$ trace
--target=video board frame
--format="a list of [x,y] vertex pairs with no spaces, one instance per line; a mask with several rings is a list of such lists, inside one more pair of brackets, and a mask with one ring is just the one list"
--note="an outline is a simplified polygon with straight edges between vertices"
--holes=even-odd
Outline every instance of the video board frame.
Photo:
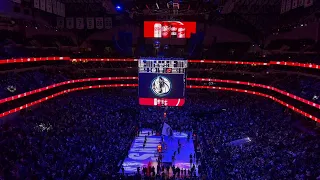
[[139,102],[140,105],[159,106],[181,106],[184,104],[185,100],[186,76],[187,60],[181,59],[159,58],[142,58],[138,60],[139,78],[139,86],[138,90]]

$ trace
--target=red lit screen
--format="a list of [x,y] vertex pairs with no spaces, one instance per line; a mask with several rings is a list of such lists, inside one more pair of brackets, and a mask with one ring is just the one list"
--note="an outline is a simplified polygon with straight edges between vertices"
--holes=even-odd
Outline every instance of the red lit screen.
[[144,24],[144,37],[147,38],[178,38],[182,39],[186,38],[190,38],[192,34],[196,33],[196,22],[192,22],[174,21],[145,21]]

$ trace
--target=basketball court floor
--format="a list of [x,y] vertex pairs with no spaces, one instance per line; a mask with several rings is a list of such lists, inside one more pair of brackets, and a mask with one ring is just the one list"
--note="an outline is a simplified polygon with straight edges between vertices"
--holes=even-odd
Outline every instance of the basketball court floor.
[[[125,171],[124,174],[133,174],[137,172],[137,167],[139,167],[142,171],[142,167],[147,167],[149,162],[156,168],[157,166],[158,151],[157,150],[158,146],[161,142],[161,136],[157,136],[149,129],[143,129],[140,133],[135,139],[131,146],[131,148],[128,153],[128,157],[124,161],[122,165]],[[192,138],[188,141],[187,137],[189,132],[179,132],[173,131],[173,136],[171,137],[164,136],[164,142],[162,146],[162,152],[163,159],[162,161],[164,165],[169,165],[177,167],[181,169],[191,169],[193,164],[196,165],[196,172],[197,174],[197,166],[195,162],[194,156],[195,152],[194,146]],[[178,152],[178,140],[181,145],[180,152]],[[143,143],[147,135],[147,142],[144,148]],[[190,164],[190,157],[191,153],[193,158],[192,160],[192,164]],[[176,151],[175,159],[173,161],[172,157]]]

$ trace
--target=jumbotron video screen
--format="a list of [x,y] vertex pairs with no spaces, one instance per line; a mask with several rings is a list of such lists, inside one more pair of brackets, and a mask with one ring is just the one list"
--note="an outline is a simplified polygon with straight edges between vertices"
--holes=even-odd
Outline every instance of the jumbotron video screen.
[[139,60],[139,105],[156,106],[183,106],[185,102],[185,91],[187,60],[179,59],[160,59],[144,58]]
[[162,38],[181,39],[190,38],[192,34],[196,34],[196,22],[176,21],[145,21],[144,24],[144,37],[147,38]]

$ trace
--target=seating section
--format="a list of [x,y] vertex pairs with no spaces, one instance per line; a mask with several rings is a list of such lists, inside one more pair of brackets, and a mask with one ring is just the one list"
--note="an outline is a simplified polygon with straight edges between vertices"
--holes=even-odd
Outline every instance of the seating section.
[[[203,158],[201,162],[206,167],[205,171],[214,179],[230,179],[234,178],[253,179],[292,179],[300,177],[317,177],[320,171],[312,169],[317,166],[314,158],[318,159],[315,154],[302,152],[313,149],[311,144],[317,141],[314,136],[305,132],[303,134],[289,125],[296,121],[294,117],[290,116],[275,104],[268,101],[262,103],[258,100],[246,95],[240,97],[234,94],[227,93],[223,96],[219,95],[207,99],[207,101],[202,100],[198,105],[198,113],[193,117],[198,119],[200,125],[199,129],[202,139],[201,145],[203,148]],[[231,145],[230,142],[245,138],[249,138],[249,142],[240,145]],[[304,158],[311,160],[306,162]],[[221,112],[216,111],[223,108]],[[299,161],[305,163],[296,163]],[[232,98],[231,102],[228,98]],[[301,154],[305,157],[300,156]]]
[[[1,76],[0,83],[1,84],[0,97],[1,99],[7,97],[23,93],[28,91],[33,90],[50,85],[64,81],[69,80],[62,74],[60,74],[62,70],[48,69],[41,69],[39,70],[35,70],[20,72],[19,73],[11,72],[6,74],[2,74]],[[12,88],[15,90],[8,90]]]
[[[134,132],[136,123],[130,114],[121,113],[122,108],[129,108],[134,102],[134,98],[116,97],[111,94],[87,94],[78,98],[79,94],[76,93],[69,96],[60,98],[50,102],[44,108],[36,109],[33,113],[29,112],[22,118],[20,122],[9,127],[1,126],[1,134],[0,138],[1,146],[7,151],[1,151],[0,161],[1,177],[6,179],[29,178],[37,179],[48,178],[63,178],[80,179],[78,178],[98,179],[102,178],[111,179],[113,175],[117,175],[118,168],[117,165],[120,160],[124,158],[134,136]],[[16,167],[19,167],[16,173],[12,173]],[[119,101],[115,107],[114,101]],[[84,112],[93,112],[88,114]]]
[[[318,10],[314,1],[307,1],[301,6],[279,13],[281,1],[246,1],[229,0],[180,3],[180,10],[166,11],[180,16],[198,14],[197,33],[192,33],[191,38],[181,39],[181,35],[193,29],[186,23],[169,22],[169,32],[169,39],[143,38],[143,26],[137,24],[148,10],[152,14],[159,14],[165,6],[175,8],[178,1],[168,2],[160,1],[136,2],[131,10],[126,7],[122,14],[120,6],[115,7],[119,15],[98,19],[100,12],[108,11],[114,1],[103,1],[102,5],[96,6],[102,0],[83,6],[84,1],[78,1],[71,12],[73,4],[62,1],[59,16],[64,14],[64,7],[68,8],[67,17],[80,17],[84,14],[92,19],[84,17],[85,28],[81,28],[81,19],[58,17],[54,14],[32,8],[38,5],[31,0],[3,0],[5,5],[9,4],[14,11],[7,15],[1,12],[0,19],[0,180],[142,180],[320,180],[320,73],[320,52]],[[162,103],[162,106],[139,106],[139,69],[137,59],[148,58],[184,59],[188,61],[184,94],[185,102],[182,107],[165,107],[167,98],[172,98],[177,84],[171,77],[154,79],[149,87],[157,97],[152,99],[152,103]],[[145,128],[151,129],[159,138],[148,137],[150,132],[142,133]],[[302,34],[292,37],[288,36],[294,28]],[[305,34],[306,28],[316,30],[317,34]],[[159,23],[154,23],[150,32],[159,30]],[[171,150],[173,142],[177,142],[177,151]],[[186,153],[190,161],[180,161]],[[184,151],[194,145],[195,152]],[[189,147],[181,137],[187,137]],[[175,73],[174,69],[167,69],[166,72]],[[177,98],[177,105],[181,104],[181,97]],[[176,28],[178,38],[173,37]],[[137,172],[130,175],[124,172]],[[76,20],[73,25],[70,20]],[[154,89],[160,89],[157,94]],[[167,162],[171,157],[172,163]],[[40,92],[34,90],[42,88]]]
[[[78,92],[56,98],[45,103],[38,108],[29,110],[19,117],[19,121],[0,126],[0,142],[3,149],[0,153],[0,168],[2,173],[0,177],[6,179],[28,178],[37,179],[101,179],[123,179],[120,169],[121,160],[125,158],[133,140],[140,127],[148,127],[157,131],[161,130],[163,110],[156,107],[140,107],[136,100],[136,90],[119,89],[87,92]],[[319,135],[309,130],[302,131],[298,129],[307,125],[292,125],[302,122],[300,118],[284,111],[282,106],[269,100],[257,98],[253,96],[227,92],[215,93],[214,96],[204,92],[189,91],[187,104],[181,108],[168,108],[167,113],[167,123],[176,130],[185,131],[193,130],[193,137],[197,154],[198,173],[210,179],[254,178],[273,179],[315,179],[320,175],[319,158],[317,153],[319,148]],[[249,142],[241,145],[231,145],[230,142],[243,138],[249,138]]]
[[291,75],[278,80],[271,84],[274,85],[272,86],[278,87],[281,89],[285,89],[286,91],[299,96],[306,99],[313,101],[317,103],[320,103],[320,99],[318,98],[320,95],[320,90],[319,92],[320,84],[320,79],[310,78],[303,76],[295,75]]
[[315,46],[315,44],[314,40],[308,39],[296,39],[298,40],[290,39],[278,39],[270,42],[266,47],[267,50],[277,50],[282,51],[297,52],[301,52],[302,50],[311,49],[311,47]]

